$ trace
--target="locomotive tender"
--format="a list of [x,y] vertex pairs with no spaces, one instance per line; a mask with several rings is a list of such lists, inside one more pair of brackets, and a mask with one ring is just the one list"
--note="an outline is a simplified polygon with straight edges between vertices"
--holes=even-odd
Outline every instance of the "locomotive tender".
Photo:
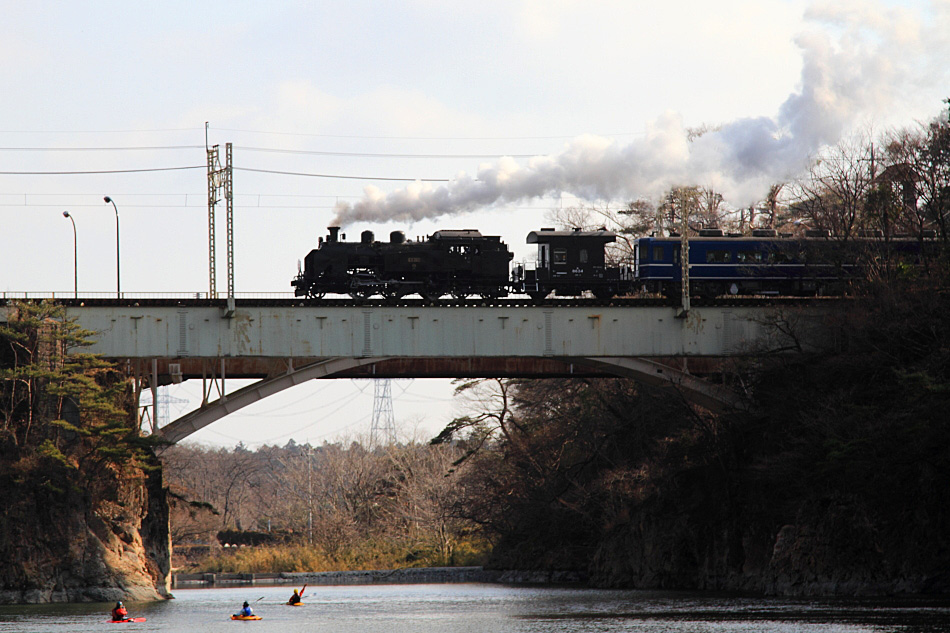
[[[344,294],[360,300],[379,295],[392,301],[413,294],[431,302],[447,294],[457,299],[478,296],[489,300],[512,294],[527,295],[537,302],[548,296],[579,296],[587,292],[602,300],[641,292],[679,297],[682,280],[680,237],[643,237],[635,240],[633,264],[610,265],[606,258],[606,245],[616,240],[616,234],[606,230],[591,231],[543,229],[528,233],[527,243],[539,245],[535,266],[518,263],[508,272],[513,255],[499,236],[484,236],[477,230],[440,230],[421,240],[407,240],[401,231],[392,231],[389,242],[376,241],[372,232],[363,230],[359,242],[346,242],[338,227],[330,227],[328,237],[318,239],[318,246],[305,257],[303,267],[291,283],[297,296],[320,299],[327,294]],[[919,261],[925,238],[855,238],[843,243],[820,231],[801,237],[777,234],[773,229],[756,229],[751,236],[725,235],[718,229],[703,229],[698,237],[689,237],[690,294],[711,297],[722,295],[797,295],[840,294],[857,271],[859,261],[885,247],[904,261]]]

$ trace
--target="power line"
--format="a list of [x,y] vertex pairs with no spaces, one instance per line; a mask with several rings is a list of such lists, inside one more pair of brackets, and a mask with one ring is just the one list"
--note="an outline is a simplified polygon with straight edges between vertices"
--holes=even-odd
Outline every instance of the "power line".
[[196,169],[205,169],[205,165],[193,166],[170,167],[154,168],[124,169],[116,170],[88,170],[66,171],[0,171],[0,175],[85,175],[108,174],[135,173],[157,172],[191,170]]
[[204,127],[194,127],[192,128],[176,128],[154,129],[136,129],[114,130],[0,130],[0,134],[103,134],[126,133],[142,133],[196,131],[204,131]]
[[[239,146],[235,146],[236,149],[252,152],[273,153],[296,155],[332,156],[369,158],[436,159],[488,159],[499,158],[503,156],[515,158],[531,158],[539,155],[538,153],[514,154],[504,152],[488,154],[444,154],[422,153],[392,153],[350,152],[315,150],[301,150],[278,148]],[[173,145],[171,146],[117,146],[71,147],[65,146],[43,147],[9,146],[0,146],[0,152],[55,152],[140,151],[181,150],[204,149],[203,145]]]
[[419,181],[426,182],[450,182],[452,179],[418,178],[378,177],[311,173],[261,169],[241,167],[233,167],[234,170],[249,172],[282,175],[298,176],[333,179],[365,180],[388,181],[411,182]]
[[143,151],[166,150],[199,149],[204,149],[203,145],[179,145],[175,146],[126,146],[104,147],[6,147],[0,147],[0,151],[15,152],[65,152],[120,151]]
[[[250,130],[235,128],[210,128],[219,131],[237,132],[268,135],[293,136],[324,138],[357,139],[400,140],[544,140],[573,139],[582,134],[565,135],[513,136],[399,136],[373,135],[339,135],[272,131]],[[603,134],[598,136],[611,137],[634,136],[643,136],[645,133],[625,132],[626,133]]]
[[356,157],[383,158],[410,158],[433,159],[486,159],[499,158],[503,156],[515,158],[531,158],[540,154],[508,154],[504,153],[496,154],[427,154],[405,153],[378,153],[356,152],[345,152],[310,150],[294,150],[288,149],[236,146],[236,149],[248,151],[305,155]]

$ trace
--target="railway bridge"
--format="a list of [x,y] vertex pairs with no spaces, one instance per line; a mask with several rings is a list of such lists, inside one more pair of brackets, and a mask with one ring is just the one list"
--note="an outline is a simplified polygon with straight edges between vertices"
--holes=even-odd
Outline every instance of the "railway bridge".
[[[407,300],[395,306],[380,302],[325,301],[315,305],[293,300],[241,299],[234,301],[190,299],[73,299],[65,300],[68,316],[95,333],[95,344],[87,350],[128,364],[138,390],[153,389],[152,403],[157,403],[157,386],[185,380],[202,379],[202,406],[153,432],[175,442],[243,407],[311,379],[391,377],[518,377],[625,376],[653,385],[674,389],[691,401],[716,411],[740,404],[740,394],[700,376],[714,373],[723,357],[751,354],[755,349],[780,347],[785,343],[768,323],[779,311],[792,311],[806,316],[821,313],[813,304],[735,300],[692,307],[688,312],[656,301],[617,300],[607,303],[586,299],[540,305],[518,300],[497,301],[489,305],[472,300],[437,306]],[[252,385],[227,393],[226,379],[257,379]]]

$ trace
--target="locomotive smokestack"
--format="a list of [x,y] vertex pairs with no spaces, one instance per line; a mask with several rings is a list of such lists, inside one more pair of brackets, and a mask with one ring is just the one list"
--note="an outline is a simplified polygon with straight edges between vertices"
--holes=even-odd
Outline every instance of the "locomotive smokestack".
[[332,226],[328,228],[329,234],[327,240],[328,243],[334,243],[339,241],[339,236],[340,226]]

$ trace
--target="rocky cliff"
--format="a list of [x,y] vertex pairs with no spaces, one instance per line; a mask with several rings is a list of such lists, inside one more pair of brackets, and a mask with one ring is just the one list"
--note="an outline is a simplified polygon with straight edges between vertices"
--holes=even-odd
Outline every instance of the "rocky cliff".
[[78,471],[64,468],[53,460],[38,458],[7,464],[0,476],[0,503],[5,508],[0,523],[0,603],[101,602],[120,600],[154,600],[170,597],[170,542],[167,504],[160,469],[119,482],[113,499],[101,499],[92,494]]
[[645,510],[635,521],[616,529],[599,545],[590,562],[590,581],[596,586],[617,587],[723,590],[761,593],[768,595],[878,595],[950,593],[950,574],[945,566],[946,552],[940,536],[935,534],[918,541],[915,533],[891,534],[879,517],[872,516],[861,501],[844,498],[804,504],[793,523],[768,526],[745,523],[738,517],[722,521]]

